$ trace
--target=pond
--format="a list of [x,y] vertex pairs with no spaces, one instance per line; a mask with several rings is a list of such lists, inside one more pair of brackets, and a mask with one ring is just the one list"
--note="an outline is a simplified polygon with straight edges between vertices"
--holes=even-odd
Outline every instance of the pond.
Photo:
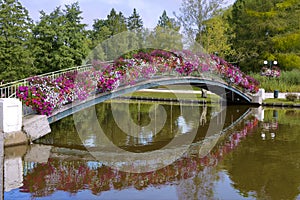
[[300,199],[300,110],[292,109],[213,105],[178,103],[171,103],[116,100],[102,103],[59,121],[51,125],[52,133],[28,146],[5,147],[3,164],[4,168],[4,174],[3,195],[4,199],[161,199]]

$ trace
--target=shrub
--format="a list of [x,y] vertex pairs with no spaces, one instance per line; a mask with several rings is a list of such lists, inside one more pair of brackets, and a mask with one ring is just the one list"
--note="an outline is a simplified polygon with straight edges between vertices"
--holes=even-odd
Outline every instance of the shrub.
[[287,100],[292,101],[296,101],[298,99],[298,95],[297,94],[289,93],[291,94],[286,94],[286,96],[285,96]]

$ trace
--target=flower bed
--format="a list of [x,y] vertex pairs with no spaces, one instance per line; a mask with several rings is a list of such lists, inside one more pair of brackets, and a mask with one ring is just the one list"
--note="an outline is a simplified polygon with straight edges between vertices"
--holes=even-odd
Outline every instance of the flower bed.
[[93,92],[99,93],[111,91],[115,89],[120,85],[135,84],[137,80],[145,79],[149,79],[155,75],[169,75],[171,74],[181,76],[200,76],[206,73],[213,73],[221,77],[230,84],[240,88],[247,92],[256,93],[258,90],[258,82],[251,77],[244,74],[239,68],[232,65],[214,55],[209,55],[201,53],[196,54],[189,51],[168,52],[161,50],[154,50],[148,53],[141,52],[135,55],[130,59],[119,58],[112,64],[103,66],[101,62],[93,61],[93,67],[90,71],[78,73],[79,72],[69,72],[62,75],[55,79],[50,80],[48,77],[32,77],[28,79],[29,85],[19,87],[17,91],[17,97],[25,104],[40,114],[51,115],[54,109],[59,109],[64,105],[77,100],[84,100]]
[[279,67],[275,66],[270,67],[272,68],[264,67],[262,68],[261,75],[264,76],[269,77],[276,78],[280,77],[280,73],[281,75]]

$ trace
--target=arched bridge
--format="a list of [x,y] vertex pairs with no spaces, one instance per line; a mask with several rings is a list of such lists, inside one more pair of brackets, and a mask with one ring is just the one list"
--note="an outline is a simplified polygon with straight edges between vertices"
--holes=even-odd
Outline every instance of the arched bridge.
[[177,76],[165,77],[156,77],[145,80],[141,80],[133,85],[126,85],[120,86],[112,91],[105,92],[103,93],[99,93],[89,97],[86,101],[76,101],[70,104],[65,105],[60,109],[53,112],[48,118],[49,123],[52,123],[68,116],[81,110],[105,101],[144,89],[160,86],[182,85],[186,85],[195,86],[203,89],[208,90],[218,95],[222,98],[222,101],[228,104],[255,104],[259,103],[255,101],[255,97],[250,94],[245,93],[234,87],[229,85],[225,82],[220,79],[197,77],[188,76],[184,77]]
[[165,85],[183,84],[195,86],[212,92],[218,95],[229,104],[261,104],[261,99],[258,95],[258,82],[251,77],[242,72],[239,68],[230,64],[218,57],[202,54],[194,54],[185,51],[172,53],[160,50],[153,50],[152,52],[146,53],[141,52],[135,55],[130,59],[126,59],[120,58],[113,62],[96,62],[91,65],[67,69],[56,74],[55,72],[42,76],[34,77],[14,83],[6,87],[0,89],[0,96],[4,95],[4,98],[16,97],[22,100],[23,104],[32,108],[39,114],[47,115],[52,123],[54,118],[60,119],[75,112],[82,107],[86,107],[116,97],[142,89],[151,88],[156,86]]

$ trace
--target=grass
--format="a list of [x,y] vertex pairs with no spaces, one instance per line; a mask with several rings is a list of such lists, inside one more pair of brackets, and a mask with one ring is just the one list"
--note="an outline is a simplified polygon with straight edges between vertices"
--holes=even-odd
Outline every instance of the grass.
[[290,101],[286,99],[282,98],[278,98],[274,99],[275,98],[268,98],[270,99],[265,99],[264,102],[265,103],[271,104],[276,103],[274,104],[279,103],[283,103],[287,105],[300,104],[300,100]]
[[167,99],[171,99],[190,100],[205,100],[208,102],[218,102],[220,98],[219,96],[212,94],[207,94],[207,98],[203,98],[202,99],[201,94],[178,93],[164,92],[153,92],[141,91],[137,91],[132,94],[130,94],[124,95],[128,97],[129,96],[146,98],[150,98]]
[[300,92],[300,70],[295,69],[291,71],[283,71],[281,72],[281,76],[278,78],[270,78],[263,76],[262,77],[259,73],[251,74],[250,75],[260,82],[260,88],[264,88],[266,91],[267,92],[273,92],[274,90],[278,90],[281,92]]

